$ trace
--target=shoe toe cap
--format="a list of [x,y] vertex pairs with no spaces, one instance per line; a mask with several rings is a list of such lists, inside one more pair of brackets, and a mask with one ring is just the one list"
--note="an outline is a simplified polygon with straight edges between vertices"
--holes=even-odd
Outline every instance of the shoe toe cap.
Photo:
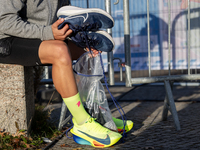
[[129,131],[133,128],[133,124],[134,124],[131,120],[127,120],[127,124],[126,128],[127,126],[126,130]]
[[113,132],[109,134],[109,137],[112,139],[110,140],[119,139],[123,136],[122,135],[116,132],[111,131]]

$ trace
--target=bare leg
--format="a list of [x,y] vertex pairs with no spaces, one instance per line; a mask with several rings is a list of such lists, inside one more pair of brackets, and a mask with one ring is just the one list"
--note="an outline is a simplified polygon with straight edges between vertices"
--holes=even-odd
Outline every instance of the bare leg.
[[[81,102],[76,83],[72,67],[72,60],[70,52],[68,47],[65,42],[57,40],[53,40],[49,41],[43,41],[40,46],[39,49],[39,55],[40,59],[43,64],[52,64],[52,74],[54,85],[56,89],[60,94],[63,99],[63,100],[71,113],[73,117],[79,125],[83,124],[90,117],[84,108]],[[83,50],[78,48],[74,45],[69,44],[72,50],[77,52],[75,54],[73,51],[73,55],[72,55],[74,59],[78,59],[76,57],[84,52]]]
[[39,56],[42,63],[43,64],[52,64],[52,76],[55,87],[62,97],[66,98],[69,97],[76,95],[78,92],[74,76],[72,68],[72,59],[77,59],[80,55],[84,53],[84,51],[76,46],[70,42],[69,43],[72,53],[72,57],[71,56],[69,49],[65,42],[56,40],[52,40],[50,41],[43,41],[40,46],[39,51]]

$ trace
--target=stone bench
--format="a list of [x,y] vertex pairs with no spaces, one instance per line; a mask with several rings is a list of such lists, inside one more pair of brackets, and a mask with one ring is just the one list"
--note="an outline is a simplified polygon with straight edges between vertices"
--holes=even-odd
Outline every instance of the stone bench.
[[35,106],[34,101],[34,88],[33,83],[34,85],[33,76],[33,68],[31,67],[26,67],[18,65],[2,64],[0,64],[0,129],[2,129],[8,132],[12,133],[16,133],[19,128],[19,130],[23,129],[27,130],[27,133],[29,133],[31,125],[31,122],[34,115]]

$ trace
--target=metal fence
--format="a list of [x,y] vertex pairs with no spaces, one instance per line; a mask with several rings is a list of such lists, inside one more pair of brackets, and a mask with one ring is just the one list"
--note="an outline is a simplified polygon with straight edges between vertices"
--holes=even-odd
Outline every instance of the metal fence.
[[[188,0],[188,5],[189,3],[188,10],[188,42],[187,40],[188,46],[188,54],[187,52],[188,59],[188,63],[187,61],[188,67],[188,71],[187,75],[171,75],[171,66],[170,62],[172,61],[169,61],[168,68],[168,76],[164,76],[160,77],[160,76],[155,77],[151,77],[151,61],[150,42],[150,35],[149,16],[149,0],[147,0],[147,21],[148,27],[147,25],[148,39],[148,67],[149,75],[148,77],[136,78],[131,78],[131,72],[130,52],[130,41],[129,43],[130,28],[128,20],[129,20],[129,16],[127,12],[124,12],[124,24],[126,24],[124,32],[125,31],[126,31],[124,36],[128,38],[124,38],[125,42],[124,41],[125,45],[126,63],[125,69],[126,67],[126,86],[130,86],[129,87],[133,84],[144,83],[149,83],[165,81],[173,80],[177,81],[186,80],[198,80],[200,79],[200,75],[198,74],[191,74],[190,69],[191,71],[190,64],[191,61],[190,56],[190,46],[191,41],[190,37],[191,33],[190,26],[190,0]],[[171,4],[171,0],[168,0],[168,15],[169,19],[168,26],[168,44],[171,45],[171,37],[170,39],[171,33],[171,10],[170,8]],[[124,9],[127,10],[128,10],[129,2],[129,0],[124,0]],[[171,46],[167,46],[169,47],[168,54],[169,60],[171,60]],[[175,26],[173,22],[173,27]]]

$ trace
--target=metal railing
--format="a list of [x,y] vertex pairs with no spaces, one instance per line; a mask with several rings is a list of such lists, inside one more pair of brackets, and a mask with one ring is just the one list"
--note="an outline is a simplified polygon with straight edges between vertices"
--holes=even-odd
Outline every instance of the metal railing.
[[[124,5],[123,10],[124,8],[124,39],[125,59],[125,70],[126,86],[131,88],[132,84],[145,83],[161,82],[167,80],[174,80],[179,81],[184,80],[182,81],[191,80],[196,80],[200,79],[200,75],[196,74],[197,75],[191,75],[190,71],[191,69],[190,63],[191,59],[190,60],[190,55],[191,47],[190,49],[191,41],[190,21],[190,0],[188,0],[188,32],[188,37],[187,41],[188,45],[188,49],[187,54],[188,60],[187,65],[188,63],[188,69],[187,67],[188,72],[187,75],[171,75],[171,63],[170,65],[171,59],[171,36],[173,30],[175,30],[171,28],[171,24],[175,29],[175,22],[171,23],[171,0],[168,0],[168,50],[168,76],[160,76],[152,77],[151,63],[150,34],[150,29],[149,4],[149,0],[147,0],[147,27],[148,47],[148,71],[149,75],[148,77],[132,78],[131,77],[131,66],[130,39],[130,32],[129,13],[129,0],[123,0]],[[107,1],[111,1],[109,0],[104,0],[108,3],[106,3],[106,8],[111,7],[107,5],[111,4]],[[112,82],[113,75],[111,76],[109,72],[109,78]],[[114,72],[114,70],[115,69],[111,68],[107,71]],[[114,60],[113,56],[109,58],[108,59]],[[109,62],[110,65],[113,62]],[[186,13],[181,13],[184,14]],[[173,49],[174,51],[174,46]]]

